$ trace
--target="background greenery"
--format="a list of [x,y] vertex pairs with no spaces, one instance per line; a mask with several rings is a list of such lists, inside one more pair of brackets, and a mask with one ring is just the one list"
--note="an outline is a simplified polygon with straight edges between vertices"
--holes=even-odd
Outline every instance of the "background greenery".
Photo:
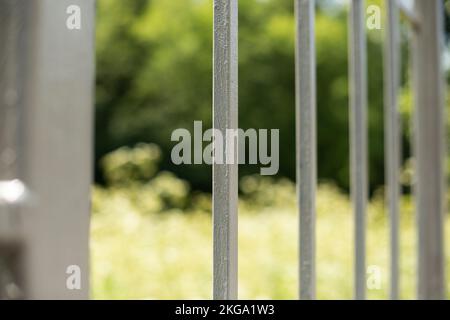
[[[205,127],[211,126],[212,94],[212,0],[131,0],[100,0],[98,4],[97,55],[96,176],[98,182],[103,183],[105,179],[98,162],[105,154],[123,145],[131,146],[140,141],[158,143],[162,151],[162,167],[190,181],[194,189],[211,190],[211,169],[202,165],[176,166],[170,162],[170,151],[173,145],[169,136],[175,128],[193,128],[193,120],[202,120]],[[280,128],[280,176],[295,179],[295,152],[294,33],[293,0],[239,0],[239,125],[243,128]],[[318,176],[323,180],[331,180],[344,190],[348,189],[349,166],[347,50],[347,13],[342,1],[319,0],[316,20],[318,124]],[[382,44],[383,30],[368,30],[368,37],[370,186],[372,191],[383,183],[383,137]],[[403,61],[404,84],[407,88],[408,58],[405,46]],[[240,166],[241,175],[258,172],[255,166]],[[405,129],[405,157],[409,152],[409,140]],[[367,1],[367,5],[375,3],[383,7],[383,1]],[[403,30],[406,44],[408,32]]]
[[[211,124],[212,78],[212,0],[99,0],[97,32],[96,141],[96,186],[93,193],[92,242],[92,289],[94,298],[211,298],[212,277],[211,200],[211,167],[201,165],[175,166],[170,162],[171,130],[182,127],[192,129],[194,120],[202,120],[206,126]],[[242,128],[280,128],[280,172],[278,177],[260,177],[254,174],[260,168],[240,165],[239,242],[239,298],[297,298],[298,254],[297,250],[298,220],[295,198],[295,152],[294,39],[293,0],[239,0],[239,121]],[[318,298],[352,298],[353,221],[348,197],[349,157],[348,135],[347,16],[345,1],[318,0],[316,24],[318,113],[318,171],[319,176],[317,230],[317,262]],[[369,291],[369,298],[388,298],[388,229],[383,196],[383,177],[382,30],[368,31],[370,181],[372,196],[368,214],[368,265],[378,265],[382,271],[382,289]],[[402,198],[401,223],[401,284],[402,298],[413,298],[415,290],[415,245],[414,210],[409,195]],[[405,190],[409,188],[411,169],[409,146],[411,103],[407,45],[402,49],[403,83],[401,98],[405,165],[402,176]],[[408,30],[403,26],[402,35],[407,44]],[[366,3],[383,6],[384,1],[374,0]],[[446,214],[446,226],[450,223]]]

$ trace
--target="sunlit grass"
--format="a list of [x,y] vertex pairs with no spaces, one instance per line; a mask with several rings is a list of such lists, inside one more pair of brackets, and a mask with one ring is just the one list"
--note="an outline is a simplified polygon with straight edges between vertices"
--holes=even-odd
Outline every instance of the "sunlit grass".
[[[210,299],[212,291],[212,229],[210,212],[191,209],[187,212],[176,210],[154,213],[141,209],[151,207],[140,203],[150,191],[145,189],[116,189],[106,190],[97,188],[94,192],[94,209],[92,223],[91,260],[92,296],[97,299]],[[276,184],[264,185],[264,193],[275,195],[271,201],[269,196],[260,196],[273,202],[262,205],[256,199],[241,201],[239,216],[239,299],[296,299],[298,295],[298,217],[296,213],[294,187],[285,183],[281,185]],[[351,299],[353,283],[353,224],[350,204],[347,197],[332,187],[326,185],[319,187],[317,203],[317,296],[321,299]],[[368,290],[368,299],[388,299],[389,285],[389,238],[387,218],[381,197],[375,197],[368,209],[367,265],[381,268],[381,289]],[[401,235],[401,293],[403,299],[411,299],[415,297],[416,236],[413,209],[409,199],[402,200]],[[282,202],[277,201],[281,196],[286,197]]]

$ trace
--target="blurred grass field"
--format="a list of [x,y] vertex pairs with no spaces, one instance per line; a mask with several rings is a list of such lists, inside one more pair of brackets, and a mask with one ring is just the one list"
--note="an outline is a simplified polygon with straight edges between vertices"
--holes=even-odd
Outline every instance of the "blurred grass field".
[[[210,194],[190,193],[188,184],[169,173],[157,173],[148,183],[118,185],[107,188],[95,187],[93,194],[93,211],[91,237],[91,268],[92,296],[96,299],[210,299],[212,295],[212,232]],[[240,186],[242,194],[239,207],[239,299],[296,299],[298,279],[298,219],[295,202],[295,185],[289,181],[251,176],[241,180]],[[353,224],[350,203],[347,195],[330,185],[322,183],[317,191],[317,298],[322,299],[351,299],[353,280]],[[368,299],[387,299],[389,289],[389,239],[387,217],[381,191],[370,202],[368,214],[367,266],[378,266],[381,271],[381,289],[368,291]],[[403,197],[401,209],[401,299],[414,299],[416,290],[416,235],[413,208],[409,197]],[[447,249],[449,236],[449,219],[446,215]],[[188,198],[190,205],[182,204]],[[447,254],[447,266],[450,261]]]

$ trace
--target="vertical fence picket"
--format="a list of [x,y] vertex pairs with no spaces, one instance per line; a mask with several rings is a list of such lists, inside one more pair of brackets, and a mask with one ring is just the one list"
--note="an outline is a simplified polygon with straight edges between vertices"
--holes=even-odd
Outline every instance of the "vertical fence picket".
[[296,0],[296,86],[296,106],[297,146],[296,150],[297,156],[297,181],[298,199],[300,210],[300,299],[315,299],[315,203],[316,181],[316,78],[314,25],[315,17],[315,1],[305,0]]
[[441,0],[415,0],[415,14],[419,19],[420,25],[414,33],[412,50],[413,54],[413,72],[415,109],[414,114],[414,143],[416,179],[414,189],[416,199],[418,234],[418,299],[441,299],[445,297],[443,232],[445,191],[444,183],[445,179],[444,168],[445,151],[444,144],[445,129],[444,124],[444,78],[442,64],[443,24],[443,9]]
[[[19,77],[21,106],[20,137],[20,177],[29,187],[31,194],[29,204],[18,209],[20,240],[24,244],[23,257],[24,297],[31,299],[86,299],[89,295],[89,230],[93,131],[93,101],[95,66],[95,0],[45,0],[37,1],[15,0],[27,14],[17,14],[27,41],[22,46],[18,62],[22,71]],[[81,13],[81,30],[70,30],[66,27],[67,7],[77,5]],[[81,286],[79,290],[68,290],[66,272],[71,265],[79,268]]]
[[396,0],[386,0],[386,6],[387,10],[386,15],[385,41],[384,56],[384,105],[385,159],[385,176],[387,207],[390,223],[390,299],[398,299],[399,293],[399,202],[401,191],[399,177],[401,162],[401,135],[400,116],[398,108],[398,92],[400,84],[400,54],[399,9]]
[[365,269],[366,237],[365,233],[366,221],[367,189],[367,103],[367,73],[365,23],[365,0],[352,0],[350,8],[349,37],[349,43],[350,59],[349,63],[350,95],[350,104],[351,176],[351,188],[353,207],[355,218],[355,299],[365,299]]
[[[213,245],[214,249],[213,258],[213,297],[220,300],[229,299],[237,299],[237,207],[238,185],[238,166],[236,162],[225,164],[213,164]],[[237,0],[214,0],[214,55],[213,98],[213,122],[214,128],[220,130],[225,138],[226,129],[237,129],[238,123],[238,6]],[[232,150],[227,150],[228,140],[225,147],[227,153]],[[236,146],[233,151],[237,155]]]

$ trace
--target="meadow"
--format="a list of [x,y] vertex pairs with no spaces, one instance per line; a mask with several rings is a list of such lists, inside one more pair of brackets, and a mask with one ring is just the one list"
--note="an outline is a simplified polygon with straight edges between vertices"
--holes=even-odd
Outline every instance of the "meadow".
[[[93,208],[91,228],[91,269],[92,297],[96,299],[210,299],[212,295],[212,245],[211,194],[191,192],[188,182],[179,179],[171,173],[155,171],[147,182],[112,183],[109,187],[95,187],[93,191]],[[298,295],[298,216],[296,206],[295,186],[290,180],[253,176],[241,178],[240,184],[239,223],[239,299],[296,299]],[[353,224],[351,204],[347,195],[331,184],[323,183],[318,186],[317,199],[317,298],[322,299],[351,299],[353,283]],[[367,265],[369,270],[378,270],[381,281],[380,287],[368,289],[368,299],[387,299],[389,290],[389,229],[383,194],[382,189],[372,197],[368,208],[367,231]],[[401,205],[401,299],[414,299],[416,290],[416,235],[414,207],[409,196],[404,196]],[[137,159],[142,159],[140,169],[143,162],[149,164],[154,162],[142,160],[151,153],[129,149],[120,155],[116,152],[107,162],[116,174]],[[446,248],[449,248],[449,218],[447,214],[446,219]],[[129,159],[121,162],[120,157]],[[447,254],[447,266],[450,261]]]

